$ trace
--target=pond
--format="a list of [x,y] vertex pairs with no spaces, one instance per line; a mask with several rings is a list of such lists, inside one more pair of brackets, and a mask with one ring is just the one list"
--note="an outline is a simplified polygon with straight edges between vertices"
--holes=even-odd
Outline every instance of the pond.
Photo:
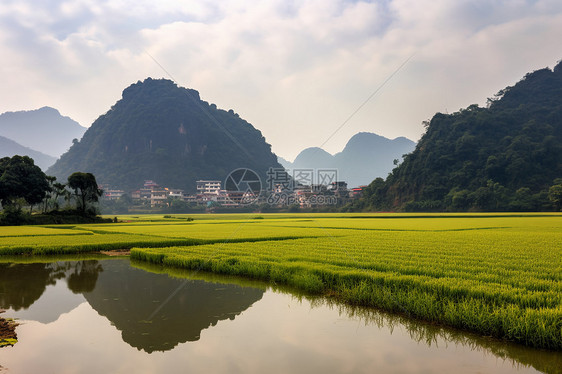
[[344,306],[327,299],[306,297],[259,282],[253,282],[236,278],[167,269],[129,262],[128,258],[98,259],[90,258],[77,261],[62,260],[40,263],[0,263],[0,307],[7,310],[1,317],[18,319],[20,325],[16,327],[18,343],[0,349],[0,373],[182,373],[186,372],[243,373],[372,373],[533,373],[538,372],[561,373],[562,353],[531,349],[450,329],[446,329],[367,309]]

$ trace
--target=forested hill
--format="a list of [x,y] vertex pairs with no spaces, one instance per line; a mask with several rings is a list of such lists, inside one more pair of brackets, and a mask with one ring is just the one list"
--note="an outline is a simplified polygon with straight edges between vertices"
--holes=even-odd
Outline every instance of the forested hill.
[[483,108],[474,105],[453,114],[436,114],[427,125],[426,131],[413,152],[407,156],[399,167],[395,168],[385,181],[378,179],[372,182],[362,200],[352,207],[356,209],[425,211],[506,210],[516,211],[547,210],[555,208],[552,185],[562,185],[562,163],[562,62],[552,70],[546,68],[528,74],[518,83],[502,90]]
[[170,80],[149,78],[125,88],[120,100],[105,114],[99,117],[86,132],[80,142],[76,142],[47,173],[64,181],[68,175],[77,170],[93,173],[99,182],[127,190],[138,189],[145,180],[153,180],[163,186],[194,191],[196,179],[211,179],[224,180],[231,171],[237,168],[249,168],[256,171],[264,178],[268,167],[281,167],[261,133],[231,110],[227,112],[201,100],[197,91],[179,87]]

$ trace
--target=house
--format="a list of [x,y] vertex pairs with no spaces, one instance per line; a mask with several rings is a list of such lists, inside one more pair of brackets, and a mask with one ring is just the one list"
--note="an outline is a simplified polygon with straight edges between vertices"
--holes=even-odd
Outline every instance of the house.
[[150,199],[150,203],[152,207],[166,205],[167,203],[168,193],[168,189],[166,188],[155,187],[151,189]]
[[184,195],[184,191],[180,189],[168,189],[168,196],[172,198],[183,199]]
[[197,182],[196,180],[197,193],[200,194],[213,194],[218,195],[220,190],[221,190],[221,181],[207,180],[198,180]]
[[115,200],[119,199],[123,194],[124,196],[124,192],[123,190],[111,189],[107,189],[105,190],[104,191],[104,198],[111,200]]
[[349,192],[347,188],[347,183],[343,181],[338,181],[336,182],[332,182],[330,186],[330,191],[333,192],[336,197],[341,198],[345,198],[349,197]]
[[351,192],[351,197],[355,199],[357,199],[361,197],[363,193],[363,192],[367,186],[363,185],[352,189]]

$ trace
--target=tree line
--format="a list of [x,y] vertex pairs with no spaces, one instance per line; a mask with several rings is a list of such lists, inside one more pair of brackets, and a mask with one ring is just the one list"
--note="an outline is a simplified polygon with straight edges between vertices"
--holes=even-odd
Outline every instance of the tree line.
[[[68,177],[66,183],[59,182],[56,177],[46,175],[39,167],[34,164],[34,160],[27,156],[16,155],[12,157],[5,157],[0,159],[0,204],[2,209],[0,213],[0,224],[19,224],[29,222],[34,209],[37,209],[37,213],[44,215],[54,215],[61,214],[78,216],[87,218],[96,217],[98,213],[96,204],[104,192],[98,187],[95,176],[91,173],[75,172]],[[66,201],[66,206],[61,207],[61,202]]]

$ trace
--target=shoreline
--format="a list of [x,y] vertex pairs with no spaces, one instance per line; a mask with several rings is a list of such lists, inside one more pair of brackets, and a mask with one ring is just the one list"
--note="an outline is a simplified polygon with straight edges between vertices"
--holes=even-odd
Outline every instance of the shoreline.
[[[13,346],[17,341],[17,334],[15,330],[16,326],[18,326],[18,323],[11,319],[7,319],[0,317],[0,348],[7,346]],[[0,309],[0,314],[5,312],[6,310]]]

